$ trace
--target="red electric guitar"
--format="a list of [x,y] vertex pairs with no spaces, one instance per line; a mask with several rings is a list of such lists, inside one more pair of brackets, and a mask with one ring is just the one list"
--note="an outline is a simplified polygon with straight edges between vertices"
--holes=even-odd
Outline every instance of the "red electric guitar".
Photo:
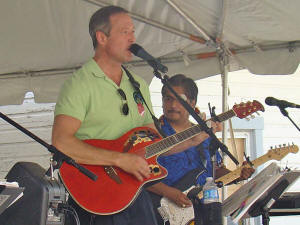
[[[151,174],[149,178],[141,182],[137,180],[134,176],[117,167],[108,166],[86,165],[81,165],[94,173],[98,176],[98,180],[94,181],[85,176],[75,168],[64,162],[59,171],[62,180],[66,188],[74,200],[84,209],[92,213],[102,215],[107,215],[117,213],[128,207],[136,198],[143,185],[150,182],[162,179],[167,176],[167,172],[165,168],[161,166],[157,163],[157,156],[169,150],[176,145],[199,134],[201,131],[200,125],[195,125],[185,130],[163,139],[160,136],[156,131],[147,127],[140,127],[132,129],[116,140],[85,140],[85,142],[94,146],[109,150],[140,155],[147,160]],[[259,111],[264,111],[263,105],[257,101],[238,104],[230,110],[217,116],[217,120],[221,122],[235,116],[240,118],[244,118],[253,113]]]

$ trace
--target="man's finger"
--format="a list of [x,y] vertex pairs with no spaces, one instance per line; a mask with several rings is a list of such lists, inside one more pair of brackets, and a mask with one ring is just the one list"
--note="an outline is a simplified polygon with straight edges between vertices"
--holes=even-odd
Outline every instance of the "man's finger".
[[142,176],[146,178],[149,178],[150,177],[150,173],[148,168],[145,170],[144,168],[141,172]]
[[141,173],[137,172],[133,174],[135,175],[134,176],[140,181],[143,181],[143,176],[139,174]]

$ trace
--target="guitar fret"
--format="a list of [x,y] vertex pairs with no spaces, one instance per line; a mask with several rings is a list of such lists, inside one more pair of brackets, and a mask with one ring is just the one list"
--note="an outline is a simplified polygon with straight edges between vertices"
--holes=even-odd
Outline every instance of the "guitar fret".
[[162,142],[165,148],[166,149],[170,147],[172,145],[171,140],[172,139],[166,139]]
[[196,126],[193,126],[189,129],[187,131],[187,136],[191,136],[195,134],[196,132],[197,134],[197,130],[199,129],[197,129],[199,125],[194,125]]
[[167,138],[168,146],[169,147],[173,145],[175,142],[176,144],[176,138],[175,140],[174,136],[171,136]]
[[180,135],[179,133],[178,135],[174,135],[173,137],[174,141],[174,143],[176,143],[180,142],[180,138],[181,140]]
[[190,129],[189,128],[185,134],[186,139],[187,137],[191,137],[191,136],[195,134],[193,133],[195,133],[193,128]]
[[172,140],[170,138],[166,138],[165,141],[167,145],[167,146],[171,146],[172,144]]
[[152,151],[153,153],[153,145],[149,145],[145,147],[145,158],[149,158],[149,156],[151,153]]
[[184,141],[201,131],[201,130],[198,124],[184,131],[168,137],[164,139],[159,142],[153,144],[146,147],[146,158],[151,157],[156,154],[163,151],[165,148],[166,150],[169,148],[173,145]]
[[174,137],[170,136],[160,141],[148,146],[146,146],[146,153],[145,157],[148,158],[153,156],[165,149],[168,149],[173,144],[172,139]]
[[219,115],[218,114],[218,119],[222,122],[234,116],[235,116],[235,114],[233,110],[229,110],[231,111],[228,111]]
[[160,141],[146,147],[146,153],[145,157],[148,158],[153,156],[161,152],[162,154],[164,151],[165,150],[166,151],[172,146],[178,143],[180,143],[195,135],[201,131],[200,125],[195,125],[182,132],[175,134],[164,139]]
[[165,145],[165,141],[163,141],[158,144],[159,151],[160,151],[166,147]]
[[185,138],[184,137],[184,133],[180,134],[179,134],[175,136],[176,138],[177,143],[180,142],[182,142]]

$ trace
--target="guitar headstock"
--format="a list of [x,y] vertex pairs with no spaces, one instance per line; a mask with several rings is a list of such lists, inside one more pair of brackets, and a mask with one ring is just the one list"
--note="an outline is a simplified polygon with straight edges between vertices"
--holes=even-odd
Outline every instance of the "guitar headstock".
[[249,102],[243,103],[243,102],[239,104],[234,105],[232,109],[235,113],[237,117],[241,118],[241,119],[246,117],[256,112],[260,111],[264,112],[264,108],[262,104],[259,102],[255,100],[253,102],[247,101]]
[[293,144],[294,145],[285,145],[277,147],[273,148],[270,149],[267,154],[269,158],[274,159],[279,161],[283,158],[289,153],[297,153],[299,149],[298,146]]

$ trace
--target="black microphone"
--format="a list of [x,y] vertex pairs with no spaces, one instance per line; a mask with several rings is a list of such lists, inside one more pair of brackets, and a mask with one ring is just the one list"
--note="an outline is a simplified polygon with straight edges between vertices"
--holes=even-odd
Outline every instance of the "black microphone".
[[265,103],[270,106],[278,106],[280,108],[288,108],[286,107],[293,108],[300,108],[300,105],[295,104],[284,100],[279,100],[275,98],[271,97],[267,97],[265,100]]
[[139,57],[148,62],[148,64],[154,68],[154,70],[158,70],[162,72],[162,73],[166,73],[168,70],[168,68],[160,63],[159,60],[156,59],[148,53],[147,53],[145,49],[137,44],[132,44],[129,49],[134,55]]

